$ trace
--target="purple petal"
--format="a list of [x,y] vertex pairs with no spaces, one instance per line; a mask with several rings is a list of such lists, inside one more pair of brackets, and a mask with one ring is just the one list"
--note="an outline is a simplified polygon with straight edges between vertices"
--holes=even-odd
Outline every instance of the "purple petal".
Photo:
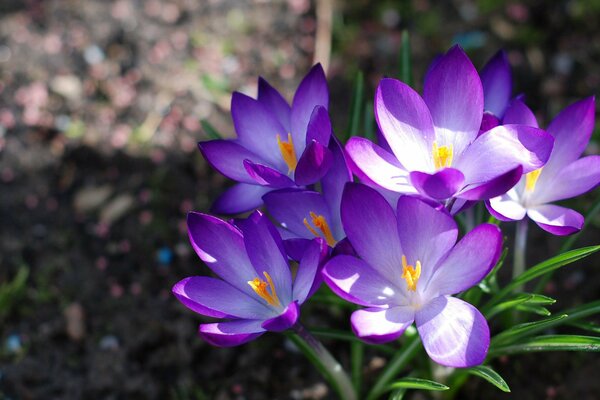
[[238,225],[243,232],[246,251],[257,272],[260,279],[265,280],[264,271],[272,278],[279,299],[285,305],[291,301],[292,285],[292,278],[282,240],[277,231],[268,218],[258,211],[255,211],[250,217]]
[[559,170],[579,158],[583,152],[589,141],[594,127],[595,111],[595,97],[589,97],[573,104],[563,110],[550,124],[547,129],[548,133],[552,135],[555,139],[554,149],[552,155],[545,168],[549,172],[552,170]]
[[206,263],[209,268],[224,280],[249,295],[254,296],[254,292],[247,282],[258,276],[247,255],[241,232],[233,226],[215,217],[194,212],[189,212],[187,218],[188,235],[193,248],[201,259]]
[[277,119],[284,128],[286,133],[291,132],[291,125],[290,121],[291,113],[291,108],[287,102],[279,92],[275,89],[264,79],[261,76],[258,81],[258,101],[263,104],[264,107],[275,115]]
[[265,329],[261,327],[263,320],[236,320],[236,321],[205,324],[201,324],[199,328],[199,336],[212,345],[220,347],[230,347],[243,344],[255,339],[264,333]]
[[239,144],[258,155],[269,164],[279,169],[283,170],[286,166],[280,151],[277,139],[277,134],[282,138],[287,138],[287,131],[276,118],[263,104],[256,100],[241,93],[236,92],[232,94],[231,113]]
[[500,121],[495,115],[490,113],[490,112],[485,111],[483,115],[479,134],[481,134],[499,125],[500,125]]
[[468,289],[479,283],[495,265],[501,253],[502,247],[502,233],[497,226],[490,224],[483,224],[476,227],[461,239],[436,269],[425,290],[429,298],[457,293]]
[[236,142],[229,140],[214,140],[212,141],[200,142],[198,146],[204,157],[210,165],[222,174],[229,178],[239,182],[254,184],[257,183],[250,176],[244,166],[244,160],[248,159],[264,163],[261,157],[250,151]]
[[331,214],[331,221],[328,221],[335,237],[339,239],[340,237],[345,236],[341,223],[340,206],[344,185],[348,182],[352,181],[352,173],[348,165],[344,151],[338,140],[333,136],[330,142],[329,148],[332,154],[332,164],[327,173],[321,180],[321,191]]
[[463,199],[475,201],[489,199],[506,193],[517,184],[523,175],[523,167],[519,165],[515,168],[480,185],[469,185],[460,193],[456,196]]
[[530,126],[538,128],[537,120],[534,114],[528,106],[520,99],[516,98],[511,101],[508,106],[504,115],[503,124],[517,124]]
[[507,193],[508,194],[492,198],[485,203],[488,210],[494,217],[502,221],[514,221],[524,219],[527,210],[520,203],[516,191],[512,190]]
[[322,106],[316,106],[311,115],[307,129],[307,133],[305,142],[307,146],[314,140],[323,145],[323,146],[327,146],[331,137],[333,132],[328,112],[326,108]]
[[284,239],[284,247],[288,257],[295,261],[300,261],[307,247],[311,241],[310,239],[290,238],[292,239]]
[[[338,255],[327,262],[323,270],[323,278],[328,285],[337,295],[346,300],[353,303],[365,306],[380,306],[395,305],[404,298],[404,291],[396,286],[389,278],[382,275],[380,270],[375,266],[371,266],[359,259],[352,256],[344,255]],[[401,274],[401,263],[396,271],[397,279]]]
[[484,67],[480,74],[484,95],[484,109],[491,112],[498,117],[502,119],[510,98],[512,90],[512,78],[510,65],[505,51],[500,50],[492,57]]
[[313,140],[307,146],[299,160],[295,170],[295,181],[298,186],[303,186],[315,183],[326,174],[332,163],[332,156],[331,152],[328,148],[317,141]]
[[352,329],[355,335],[365,342],[376,344],[386,343],[396,339],[414,322],[415,312],[412,307],[394,307],[389,309],[381,309],[377,308],[363,309],[353,312],[351,319]]
[[297,301],[291,302],[279,316],[269,319],[263,322],[262,327],[268,331],[277,332],[281,332],[286,330],[293,326],[297,322],[299,315],[300,311],[299,306]]
[[465,151],[457,161],[455,167],[463,172],[466,184],[483,184],[522,165],[524,174],[530,172],[543,166],[548,159],[552,150],[553,141],[551,136],[540,129],[519,125],[503,125],[494,128],[478,137]]
[[308,73],[300,84],[294,96],[291,113],[291,132],[294,143],[304,143],[306,139],[307,127],[314,109],[318,104],[328,109],[329,95],[325,74],[321,65],[317,63]]
[[203,276],[196,276],[194,277],[189,277],[175,284],[172,291],[179,301],[187,307],[197,313],[217,318],[232,317],[248,319],[263,319],[268,317],[273,314],[272,310],[268,308],[265,304],[260,303],[255,297],[251,297],[222,280]]
[[345,188],[342,199],[341,213],[344,230],[350,242],[360,257],[386,277],[393,280],[400,273],[398,269],[401,265],[401,258],[402,252],[396,224],[396,217],[392,208],[385,199],[376,191],[362,184],[348,183]]
[[256,183],[262,185],[269,186],[273,188],[281,188],[295,186],[294,182],[287,176],[276,170],[265,165],[253,162],[249,160],[244,160],[243,165],[246,170],[248,175],[255,181],[251,183]]
[[476,366],[484,361],[489,347],[490,337],[489,327],[485,319],[475,307],[461,300],[451,297],[441,296],[431,301],[416,313],[415,321],[425,349],[429,356],[436,362],[442,365],[459,368]]
[[584,221],[584,217],[575,211],[567,208],[549,204],[547,205],[542,205],[531,208],[528,209],[527,214],[539,226],[546,231],[559,236],[569,235],[578,232],[583,227]]
[[477,136],[482,120],[484,105],[483,91],[479,75],[468,57],[460,47],[454,46],[430,71],[424,84],[424,99],[430,110],[436,132],[436,139],[440,141],[439,145],[453,144],[454,155],[459,155]]
[[459,170],[452,168],[445,168],[433,174],[415,171],[410,173],[410,181],[417,191],[423,195],[438,200],[443,200],[452,197],[458,190],[462,188],[464,181],[464,175]]
[[381,81],[376,92],[375,103],[375,114],[379,127],[387,142],[398,159],[409,171],[418,170],[429,170],[433,167],[430,154],[435,135],[431,115],[423,99],[409,86],[397,80],[388,78]]
[[398,162],[394,156],[368,140],[363,138],[354,137],[350,139],[346,145],[346,151],[358,169],[357,175],[361,178],[365,177],[384,188],[392,191],[406,193],[415,193],[415,189],[411,185],[408,180],[408,173]]
[[253,184],[239,183],[229,188],[223,193],[219,197],[211,207],[211,212],[219,214],[237,214],[249,211],[260,207],[263,203],[262,196],[272,190],[272,188],[260,185]]
[[322,278],[319,272],[319,267],[324,259],[328,251],[327,246],[323,240],[313,240],[307,246],[299,264],[296,276],[294,281],[292,298],[300,304],[303,304],[308,297],[321,285]]
[[573,162],[559,171],[553,176],[544,169],[542,171],[536,184],[535,190],[532,194],[532,201],[538,204],[542,204],[575,197],[593,189],[600,183],[600,156],[596,155],[582,158]]
[[[453,246],[456,242],[458,231],[457,225],[452,218],[444,212],[435,209],[421,200],[407,196],[403,196],[398,200],[397,209],[398,219],[397,228],[403,252],[407,259],[408,264],[413,265],[419,260],[422,266],[420,281],[427,282],[438,262]],[[401,270],[397,270],[398,275]]]

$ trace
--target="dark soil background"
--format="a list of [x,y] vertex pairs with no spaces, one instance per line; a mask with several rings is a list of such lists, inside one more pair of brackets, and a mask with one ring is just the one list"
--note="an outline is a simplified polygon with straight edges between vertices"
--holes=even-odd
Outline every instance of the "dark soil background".
[[[207,273],[187,242],[185,215],[190,209],[205,211],[229,182],[210,169],[196,149],[196,141],[208,139],[199,121],[207,118],[225,136],[235,135],[229,115],[230,92],[236,90],[255,95],[257,76],[262,75],[291,99],[294,89],[313,62],[317,24],[316,4],[307,0],[116,0],[0,0],[0,286],[22,277],[25,285],[0,302],[0,399],[314,399],[335,398],[319,376],[281,335],[264,335],[259,341],[234,349],[213,349],[195,336],[201,318],[179,304],[170,293],[171,285],[186,276]],[[329,70],[332,115],[339,134],[346,128],[352,79],[358,69],[366,71],[368,97],[382,76],[395,76],[402,28],[410,30],[416,82],[420,82],[430,60],[454,43],[462,44],[478,68],[501,47],[507,49],[515,74],[515,93],[523,92],[544,125],[561,109],[575,100],[598,93],[600,86],[600,2],[596,0],[527,1],[455,0],[440,6],[429,0],[381,1],[337,1],[333,15],[331,60]],[[502,359],[493,365],[511,385],[514,399],[600,399],[600,358],[593,354],[539,353]],[[557,274],[546,291],[560,301],[551,309],[556,311],[599,298],[600,263],[595,255]],[[347,328],[347,312],[311,304],[304,317],[307,326]],[[532,227],[529,259],[532,264],[556,253],[563,241]],[[504,399],[510,397],[474,377],[456,397],[467,399]],[[368,352],[364,361],[367,383],[386,362],[380,353]],[[576,245],[600,244],[600,225],[597,217]],[[569,204],[582,212],[590,208],[598,191]],[[347,343],[328,344],[344,364],[349,360]],[[587,150],[598,154],[598,134]],[[505,232],[512,236],[513,227],[505,225]],[[411,398],[428,398],[416,391]]]

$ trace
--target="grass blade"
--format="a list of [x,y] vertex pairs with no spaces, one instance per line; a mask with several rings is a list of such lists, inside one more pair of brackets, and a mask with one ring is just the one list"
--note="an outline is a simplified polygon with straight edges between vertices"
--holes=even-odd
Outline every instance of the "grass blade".
[[474,367],[467,370],[468,373],[482,378],[486,380],[496,387],[504,392],[510,392],[510,388],[504,379],[495,371],[491,367],[481,365],[481,366]]

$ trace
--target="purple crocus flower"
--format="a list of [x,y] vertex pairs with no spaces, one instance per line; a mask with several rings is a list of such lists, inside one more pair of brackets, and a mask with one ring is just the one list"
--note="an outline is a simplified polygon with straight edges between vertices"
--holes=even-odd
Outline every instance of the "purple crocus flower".
[[592,189],[600,183],[600,156],[596,155],[579,158],[587,145],[593,130],[595,114],[595,99],[591,97],[575,103],[565,109],[552,121],[546,131],[555,138],[554,148],[548,161],[544,167],[525,174],[517,185],[506,194],[493,198],[487,203],[488,209],[498,219],[506,221],[521,220],[527,216],[537,223],[541,228],[555,235],[567,235],[579,231],[583,225],[584,217],[574,210],[550,204],[556,201],[575,197]]
[[312,190],[300,189],[283,189],[270,192],[263,197],[267,210],[281,225],[280,231],[285,240],[286,250],[292,259],[297,259],[304,252],[304,248],[308,242],[315,237],[322,237],[330,247],[334,247],[345,238],[340,216],[340,208],[342,192],[345,184],[352,180],[352,174],[347,164],[343,148],[333,136],[329,146],[333,160],[330,168],[326,175],[321,179],[321,193]]
[[516,183],[523,172],[527,173],[539,168],[547,161],[552,147],[552,137],[540,129],[518,125],[498,126],[478,136],[482,120],[484,102],[481,81],[473,65],[460,47],[455,46],[435,64],[429,72],[425,81],[423,98],[407,85],[395,79],[383,79],[378,87],[375,100],[376,118],[381,131],[392,150],[393,154],[363,138],[351,138],[346,147],[347,152],[361,172],[372,181],[389,190],[407,194],[419,193],[423,196],[440,201],[455,198],[466,200],[478,200],[490,198],[504,193]]
[[325,125],[329,121],[327,111],[329,96],[325,75],[321,65],[317,63],[300,84],[295,94],[291,108],[279,92],[263,79],[259,79],[258,100],[237,92],[233,93],[231,107],[232,118],[238,138],[233,140],[214,140],[199,143],[199,147],[206,160],[222,174],[239,183],[225,192],[213,205],[213,212],[231,214],[244,212],[260,206],[264,194],[275,189],[307,185],[315,182],[325,174],[331,163],[331,154],[327,148],[332,130]]
[[194,212],[189,213],[187,221],[190,241],[197,254],[219,278],[196,276],[184,279],[173,287],[173,293],[185,306],[200,314],[211,317],[229,319],[224,322],[200,324],[199,335],[208,342],[217,346],[235,346],[254,339],[266,331],[283,331],[295,324],[299,315],[299,307],[316,289],[320,281],[319,267],[327,248],[320,238],[311,242],[301,260],[294,281],[292,276],[281,238],[272,224],[257,210],[247,220],[238,220],[238,227],[211,216]]
[[401,196],[397,205],[397,215],[385,199],[373,189],[361,184],[349,183],[345,189],[342,202],[342,221],[349,240],[360,258],[344,255],[335,256],[323,268],[324,279],[334,292],[346,300],[367,307],[352,313],[351,323],[354,333],[362,340],[373,343],[384,343],[398,338],[414,321],[425,348],[430,357],[439,364],[455,367],[468,367],[483,363],[489,346],[490,334],[486,320],[476,308],[452,295],[474,286],[486,276],[498,259],[501,250],[502,236],[498,227],[488,224],[477,226],[456,244],[458,230],[455,222],[446,212],[436,210],[419,199],[408,196]]

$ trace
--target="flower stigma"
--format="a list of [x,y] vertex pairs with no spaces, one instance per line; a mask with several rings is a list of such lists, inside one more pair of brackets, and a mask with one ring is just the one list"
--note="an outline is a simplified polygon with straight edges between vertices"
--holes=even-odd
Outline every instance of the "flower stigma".
[[283,158],[288,167],[288,173],[294,172],[297,165],[297,160],[293,143],[291,134],[289,132],[287,137],[288,141],[286,142],[281,140],[281,135],[277,134],[277,140],[280,151]]
[[[303,222],[307,229],[316,237],[323,237],[326,241],[329,246],[333,247],[337,242],[334,238],[330,228],[324,216],[322,215],[318,215],[311,211],[310,213],[310,217],[315,228],[313,228],[305,217]],[[322,234],[322,235],[317,232],[317,228]]]
[[405,255],[402,255],[402,261],[403,269],[401,277],[406,280],[409,291],[416,291],[416,286],[418,282],[421,272],[421,265],[420,261],[416,260],[416,268],[411,265],[408,265],[407,260]]
[[438,146],[437,141],[434,141],[433,144],[432,155],[435,169],[437,170],[451,166],[453,158],[453,146],[452,144],[445,146]]
[[257,277],[252,280],[247,282],[256,293],[270,305],[276,307],[281,306],[280,300],[279,300],[272,280],[269,274],[265,271],[262,271],[267,281],[264,281]]
[[526,174],[525,175],[526,180],[525,187],[526,191],[529,192],[533,192],[535,189],[536,184],[540,175],[542,171],[542,167],[538,169],[533,171]]

